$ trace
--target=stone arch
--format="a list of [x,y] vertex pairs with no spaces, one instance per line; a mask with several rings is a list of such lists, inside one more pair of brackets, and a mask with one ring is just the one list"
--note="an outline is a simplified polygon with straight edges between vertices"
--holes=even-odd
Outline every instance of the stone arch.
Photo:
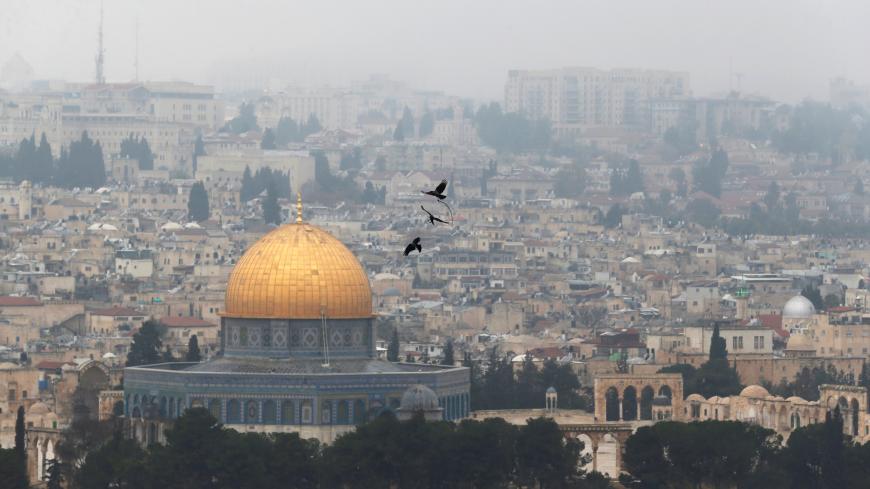
[[851,436],[858,436],[860,432],[859,421],[860,408],[858,400],[853,398],[850,403]]
[[168,400],[168,417],[173,420],[176,416],[176,405],[177,405],[174,398],[170,397]]
[[45,441],[43,468],[44,479],[47,479],[48,474],[46,473],[50,463],[56,459],[55,448],[54,442],[50,437]]
[[160,417],[164,417],[164,419],[167,415],[167,399],[165,396],[161,396],[159,403],[159,413]]
[[594,470],[597,470],[597,445],[590,436],[584,433],[581,433],[575,438],[584,445],[580,453],[581,461],[587,468],[590,467]]
[[271,400],[267,400],[263,402],[262,409],[262,419],[264,424],[277,424],[277,407],[275,401]]
[[312,401],[307,399],[301,402],[300,409],[300,424],[315,424],[315,415]]
[[618,421],[620,418],[619,393],[615,387],[609,387],[606,392],[605,397],[606,409],[605,407],[606,416],[605,421]]
[[800,428],[801,426],[801,415],[799,410],[795,410],[791,415],[791,419],[790,426],[791,430],[795,430]]
[[662,385],[659,390],[659,395],[662,396],[666,397],[671,400],[673,399],[673,392],[670,386],[668,385]]
[[637,390],[632,386],[627,386],[623,391],[622,401],[621,405],[622,409],[622,420],[631,421],[636,420],[638,416],[638,401]]
[[140,409],[138,406],[137,406],[132,409],[132,416],[134,419],[142,417]]
[[652,420],[652,402],[655,395],[655,391],[651,386],[647,385],[641,390],[640,402],[639,419],[644,420]]

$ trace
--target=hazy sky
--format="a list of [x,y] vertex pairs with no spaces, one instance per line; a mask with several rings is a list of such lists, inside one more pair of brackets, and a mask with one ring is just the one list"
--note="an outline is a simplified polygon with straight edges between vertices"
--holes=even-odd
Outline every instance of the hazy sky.
[[[134,77],[135,25],[138,16],[140,28],[140,79],[184,79],[212,83],[224,76],[274,78],[289,82],[342,84],[375,73],[385,73],[420,88],[439,89],[458,95],[501,99],[507,69],[573,66],[659,68],[689,71],[696,96],[729,89],[729,72],[742,73],[742,89],[790,102],[809,97],[827,99],[828,79],[841,74],[862,83],[870,83],[867,49],[870,44],[870,2],[863,0],[567,0],[563,1],[461,0],[105,0],[106,73],[109,81],[128,81]],[[100,0],[0,0],[0,64],[17,52],[32,64],[39,78],[93,79]]]

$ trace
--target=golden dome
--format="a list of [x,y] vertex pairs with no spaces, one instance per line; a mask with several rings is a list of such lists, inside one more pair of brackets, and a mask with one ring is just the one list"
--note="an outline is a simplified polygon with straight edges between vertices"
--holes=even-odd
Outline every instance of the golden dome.
[[268,233],[247,250],[232,271],[227,285],[224,316],[239,318],[317,319],[324,315],[328,318],[367,318],[372,316],[372,295],[367,275],[362,266],[351,251],[329,233],[307,223],[295,223],[282,226]]

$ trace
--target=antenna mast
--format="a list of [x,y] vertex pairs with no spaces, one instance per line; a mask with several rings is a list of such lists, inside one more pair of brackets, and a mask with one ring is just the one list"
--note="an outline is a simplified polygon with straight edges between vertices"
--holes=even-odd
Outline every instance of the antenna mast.
[[96,58],[96,82],[99,86],[105,84],[104,69],[103,28],[103,3],[101,2],[99,31],[98,34],[98,50]]
[[139,19],[137,15],[135,25],[135,57],[134,61],[135,73],[135,81],[139,82]]

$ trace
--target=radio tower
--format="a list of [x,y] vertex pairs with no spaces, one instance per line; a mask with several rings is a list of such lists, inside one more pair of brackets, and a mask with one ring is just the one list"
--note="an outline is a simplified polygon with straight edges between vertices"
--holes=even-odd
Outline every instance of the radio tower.
[[105,78],[103,69],[104,61],[103,34],[103,5],[101,1],[100,20],[98,38],[98,50],[96,58],[96,82],[99,86],[105,84]]

